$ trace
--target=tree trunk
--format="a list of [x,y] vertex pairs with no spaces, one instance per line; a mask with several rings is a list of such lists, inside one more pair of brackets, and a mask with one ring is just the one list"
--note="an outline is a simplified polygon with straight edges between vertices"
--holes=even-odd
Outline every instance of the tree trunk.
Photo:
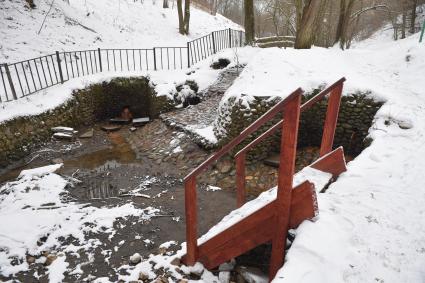
[[338,19],[337,29],[334,44],[336,44],[341,39],[343,30],[344,20],[345,22],[345,17],[346,5],[345,0],[340,0],[339,18]]
[[245,24],[244,22],[245,28],[245,32],[246,44],[248,45],[252,45],[254,41],[255,37],[255,29],[254,8],[254,1],[252,0],[244,0],[245,20]]
[[189,34],[190,18],[190,0],[185,0],[184,20],[184,22],[185,34]]
[[163,0],[163,8],[169,8],[168,0]]
[[415,33],[415,29],[416,15],[416,9],[418,2],[418,0],[412,0],[412,8],[411,13],[410,32],[411,34]]
[[314,27],[315,20],[319,11],[321,0],[308,0],[305,4],[302,15],[300,26],[297,32],[295,43],[295,49],[308,49],[312,46],[314,39],[315,25]]
[[178,19],[179,21],[179,33],[181,34],[185,34],[184,21],[183,11],[182,4],[182,0],[177,0]]
[[403,11],[402,18],[401,35],[401,39],[407,38],[406,37],[406,11]]

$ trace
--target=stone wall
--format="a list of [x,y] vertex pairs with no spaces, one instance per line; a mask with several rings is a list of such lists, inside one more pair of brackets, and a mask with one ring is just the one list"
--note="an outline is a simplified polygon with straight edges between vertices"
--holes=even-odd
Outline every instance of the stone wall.
[[81,126],[86,126],[91,125],[97,121],[119,116],[124,106],[129,106],[134,117],[150,116],[152,118],[157,117],[161,112],[169,110],[174,105],[164,96],[157,97],[154,91],[150,86],[148,79],[143,77],[133,77],[131,78],[116,78],[107,83],[94,84],[85,89],[74,91],[72,99],[57,107],[41,114],[32,116],[18,117],[0,124],[0,168],[6,167],[7,165],[24,157],[29,154],[30,150],[49,140],[52,134],[51,128],[57,126],[65,126],[77,128]]
[[[338,146],[342,145],[347,153],[354,156],[358,155],[368,144],[367,136],[375,115],[383,103],[375,100],[367,93],[355,93],[342,97],[340,112],[334,142],[334,146]],[[215,127],[215,134],[219,140],[220,146],[225,144],[240,133],[244,129],[257,119],[280,100],[279,98],[257,97],[248,100],[242,96],[241,98],[231,97],[219,110],[219,117],[216,122]],[[312,146],[320,146],[327,104],[327,100],[322,100],[309,110],[301,114],[300,128],[299,133],[299,147]],[[253,159],[264,158],[272,152],[278,152],[280,145],[280,133],[277,133],[252,149],[248,158]],[[281,119],[281,115],[261,128],[253,135],[240,145],[234,152],[240,149],[258,136]],[[303,97],[304,102],[319,92],[320,88],[308,94]]]

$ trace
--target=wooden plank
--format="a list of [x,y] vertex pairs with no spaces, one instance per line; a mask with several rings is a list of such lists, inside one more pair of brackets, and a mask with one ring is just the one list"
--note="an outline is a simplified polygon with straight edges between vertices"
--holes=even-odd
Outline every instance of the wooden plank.
[[191,178],[185,181],[185,200],[186,222],[186,232],[187,254],[185,264],[190,265],[194,265],[197,260],[198,251],[197,242],[197,205],[196,186],[196,182],[195,178]]
[[346,171],[347,171],[344,154],[343,147],[339,147],[326,155],[322,157],[309,166],[313,168],[321,171],[330,173],[335,177]]
[[315,190],[314,184],[308,181],[305,181],[292,191],[291,204],[290,212],[289,229],[295,229],[305,220],[311,219],[315,217],[318,213],[317,198]]
[[230,239],[240,236],[240,235],[248,238],[251,236],[246,232],[251,229],[261,227],[265,223],[267,218],[273,217],[273,211],[275,206],[274,202],[272,202],[252,214],[244,219],[235,224],[219,234],[199,246],[199,252],[200,256],[204,256],[226,244]]
[[295,166],[296,151],[300,113],[301,95],[299,95],[294,97],[285,105],[283,119],[286,123],[283,123],[281,143],[281,155],[279,172],[277,197],[275,205],[275,220],[274,235],[272,241],[272,249],[269,272],[269,277],[271,281],[283,264],[284,260],[284,252],[286,243],[287,233],[289,226],[289,222],[291,199]]
[[329,96],[327,109],[325,121],[322,138],[320,152],[320,156],[323,156],[331,151],[332,151],[333,142],[336,128],[341,98],[342,93],[343,83],[340,83],[337,87],[333,89]]

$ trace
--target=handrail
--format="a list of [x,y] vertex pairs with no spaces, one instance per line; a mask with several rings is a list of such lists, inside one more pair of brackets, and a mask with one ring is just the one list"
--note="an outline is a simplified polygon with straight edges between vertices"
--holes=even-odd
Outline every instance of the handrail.
[[[336,82],[331,85],[321,92],[310,99],[301,106],[301,112],[305,111],[309,109],[316,103],[320,100],[324,98],[327,94],[331,92],[337,87],[347,80],[344,76]],[[254,146],[258,144],[264,139],[268,137],[273,134],[276,130],[280,128],[283,122],[283,119],[277,123],[255,139],[238,152],[236,153],[235,158],[245,153]]]
[[[212,163],[227,153],[247,137],[275,116],[278,112],[287,112],[289,113],[293,111],[292,109],[286,110],[294,105],[294,101],[298,101],[298,106],[301,100],[301,96],[303,92],[301,88],[298,88],[286,98],[278,103],[243,131],[241,132],[239,136],[235,138],[216,153],[211,156],[184,178],[185,194],[185,204],[186,226],[186,241],[187,245],[186,264],[193,265],[196,261],[198,256],[197,233],[197,201],[196,178],[197,175],[204,170]],[[293,175],[288,173],[287,176],[291,175],[291,179]]]
[[184,181],[186,181],[205,170],[212,163],[227,153],[244,140],[251,134],[282,110],[282,108],[286,105],[288,101],[295,96],[303,93],[302,89],[298,88],[286,98],[278,103],[270,109],[253,123],[249,127],[244,130],[235,138],[206,160],[202,163],[184,178]]

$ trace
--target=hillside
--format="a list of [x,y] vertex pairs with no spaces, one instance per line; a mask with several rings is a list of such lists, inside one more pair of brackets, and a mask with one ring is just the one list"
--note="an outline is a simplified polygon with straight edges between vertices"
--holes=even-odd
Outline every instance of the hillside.
[[0,16],[5,24],[0,25],[0,62],[11,63],[18,60],[27,59],[51,53],[55,51],[65,51],[99,48],[151,48],[155,46],[185,46],[187,41],[204,35],[212,31],[227,28],[238,28],[238,25],[219,15],[213,16],[194,7],[191,8],[191,32],[189,36],[183,36],[178,33],[178,24],[177,9],[170,0],[170,9],[162,9],[162,1],[148,0],[141,1],[125,0],[70,0],[68,5],[64,0],[55,1],[42,29],[38,34],[44,18],[50,7],[50,1],[34,1],[37,6],[34,10],[24,8],[23,1],[17,0],[0,0]]

